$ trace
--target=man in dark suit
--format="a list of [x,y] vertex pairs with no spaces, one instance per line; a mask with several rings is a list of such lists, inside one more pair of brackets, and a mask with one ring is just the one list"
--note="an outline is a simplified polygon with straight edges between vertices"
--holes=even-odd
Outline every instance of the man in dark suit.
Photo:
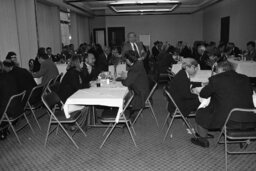
[[85,55],[85,61],[83,65],[82,72],[86,80],[90,81],[89,82],[93,80],[96,80],[98,76],[98,72],[95,68],[95,66],[94,68],[95,62],[96,60],[94,55],[92,54],[94,53],[89,53]]
[[6,60],[3,63],[8,77],[13,77],[16,82],[16,84],[18,88],[19,92],[26,91],[25,100],[27,99],[31,91],[36,85],[36,83],[31,73],[27,70],[26,69],[15,66],[13,65],[15,65],[12,61]]
[[[172,96],[177,105],[184,116],[186,116],[197,109],[200,104],[198,97],[196,94],[191,93],[191,86],[190,77],[194,75],[196,73],[198,64],[196,60],[191,58],[185,58],[183,62],[182,67],[183,69],[178,72],[174,77],[174,78],[169,81],[167,89]],[[168,107],[169,112],[173,112],[175,108],[173,104],[170,100]]]
[[60,60],[57,55],[53,55],[52,52],[52,48],[51,47],[47,47],[46,50],[46,52],[49,58],[54,62],[58,62]]
[[135,33],[134,32],[130,32],[129,34],[128,32],[128,42],[124,43],[124,45],[122,49],[122,57],[124,57],[126,53],[127,52],[131,50],[135,52],[137,57],[138,57],[138,60],[144,60],[147,54],[146,54],[144,49],[143,44],[142,42],[137,42],[137,38]]
[[50,59],[48,57],[46,54],[42,54],[42,55],[38,57],[38,59],[41,65],[40,70],[37,72],[32,74],[34,78],[38,78],[42,77],[42,81],[41,85],[47,85],[47,84],[51,79],[55,78],[59,75],[59,71],[58,71],[57,67],[54,62]]
[[236,47],[234,43],[230,42],[227,44],[227,55],[229,56],[233,56],[237,57],[241,52],[238,47]]
[[131,66],[130,67],[126,78],[123,77],[124,80],[122,82],[123,85],[134,91],[134,97],[131,103],[132,109],[133,111],[139,110],[145,106],[145,101],[147,97],[149,94],[149,84],[147,75],[143,65],[143,62],[138,60],[134,51],[130,50],[131,51],[126,52],[125,56],[127,65]]
[[[197,138],[192,138],[191,141],[194,144],[204,147],[209,147],[209,143],[206,137],[207,137],[208,130],[218,130],[222,128],[227,117],[230,111],[234,108],[254,108],[252,97],[253,93],[250,83],[249,77],[239,74],[232,70],[232,65],[228,61],[224,61],[219,63],[217,67],[217,75],[212,76],[209,80],[209,84],[202,89],[199,95],[203,98],[207,98],[211,97],[210,103],[207,107],[199,109],[196,114],[197,132],[200,136]],[[246,129],[252,127],[256,128],[256,117],[249,114],[244,113],[243,115],[236,115],[236,117],[231,117],[232,125],[229,126],[233,128]]]

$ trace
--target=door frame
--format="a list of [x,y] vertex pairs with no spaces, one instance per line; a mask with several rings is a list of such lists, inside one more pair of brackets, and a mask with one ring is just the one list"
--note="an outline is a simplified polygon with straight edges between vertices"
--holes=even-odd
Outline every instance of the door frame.
[[103,31],[104,33],[104,46],[106,46],[106,29],[104,28],[94,28],[93,31],[93,41],[96,45],[96,32],[99,31]]

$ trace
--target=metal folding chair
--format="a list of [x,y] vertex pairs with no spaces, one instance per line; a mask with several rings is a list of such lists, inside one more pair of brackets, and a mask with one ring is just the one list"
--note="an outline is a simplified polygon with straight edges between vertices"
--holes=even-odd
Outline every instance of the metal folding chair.
[[[219,136],[216,142],[216,146],[218,143],[223,144],[224,144],[225,152],[225,170],[227,171],[228,169],[228,154],[256,154],[256,151],[249,151],[244,148],[242,150],[238,151],[232,151],[228,150],[228,144],[241,143],[246,143],[247,145],[251,143],[249,142],[256,139],[256,128],[251,130],[244,130],[230,129],[228,125],[229,119],[230,121],[231,116],[237,114],[234,112],[244,112],[240,114],[249,113],[252,115],[255,115],[256,118],[256,109],[249,109],[235,108],[231,110],[227,118]],[[224,142],[222,141],[221,140],[222,135],[224,138]]]
[[60,73],[54,80],[54,84],[59,83],[61,83],[61,78],[62,80],[63,73]]
[[[100,149],[101,149],[109,137],[110,135],[113,131],[116,126],[116,125],[120,123],[125,123],[129,132],[133,142],[136,148],[137,146],[135,140],[133,136],[133,132],[135,136],[136,134],[130,119],[128,118],[126,118],[125,114],[126,110],[130,104],[134,96],[134,92],[132,91],[131,91],[127,93],[124,100],[124,106],[123,110],[120,115],[120,119],[119,119],[118,123],[115,121],[116,117],[116,114],[114,117],[113,115],[111,116],[102,117],[101,122],[104,123],[109,123],[109,125],[105,131],[103,135],[104,135],[108,132],[108,134],[106,136],[100,147]],[[109,133],[108,131],[109,129],[110,129]]]
[[149,108],[150,108],[152,114],[156,122],[158,128],[159,126],[156,115],[153,108],[151,101],[150,101],[158,85],[158,83],[154,81],[154,85],[149,94],[145,102],[145,107],[139,110],[138,114],[137,115],[132,124],[134,125],[135,124],[137,120],[140,116],[142,113],[144,109]]
[[[11,96],[7,104],[2,117],[0,121],[0,126],[2,122],[7,122],[11,128],[15,135],[19,143],[21,144],[21,142],[18,136],[17,132],[19,131],[27,125],[29,125],[29,126],[33,133],[34,133],[34,131],[28,119],[24,110],[24,104],[23,100],[25,95],[25,91],[21,93],[16,95]],[[17,120],[21,118],[24,117],[26,121],[26,122],[24,125],[17,129],[14,128],[13,122],[17,121]]]
[[35,111],[38,109],[43,107],[43,102],[42,104],[41,97],[42,95],[44,90],[44,86],[37,86],[32,89],[27,101],[25,108],[25,110],[30,111],[31,111],[32,114],[40,130],[41,130],[41,127],[38,121],[38,118],[40,118],[36,116]]
[[52,91],[51,87],[53,87],[54,83],[56,78],[51,79],[49,82],[48,82],[44,88],[44,90],[43,94],[51,93]]
[[[165,125],[166,125],[169,118],[171,117],[171,121],[170,124],[169,124],[163,140],[164,142],[166,138],[170,129],[175,118],[181,118],[184,122],[194,137],[196,137],[194,132],[193,128],[187,119],[182,113],[179,108],[170,94],[166,89],[167,88],[164,88],[164,92],[174,105],[175,106],[175,110],[173,114],[169,112],[166,118],[162,128],[163,129]],[[192,113],[187,116],[188,117],[195,117],[195,113]]]
[[[85,133],[77,122],[79,118],[81,118],[82,113],[81,112],[81,111],[76,112],[78,111],[72,113],[70,118],[68,120],[66,117],[63,110],[57,110],[56,111],[56,107],[60,105],[62,109],[63,104],[58,96],[55,92],[52,92],[48,94],[44,94],[42,97],[42,100],[50,115],[50,118],[48,126],[47,131],[45,142],[45,148],[46,146],[48,138],[48,137],[56,128],[56,136],[57,134],[59,126],[67,136],[72,142],[75,146],[77,148],[79,148],[75,141],[72,138],[79,129],[84,135],[86,138],[86,134]],[[73,135],[70,135],[64,127],[63,124],[74,124],[78,127],[77,128],[74,132]],[[52,124],[57,124],[57,126],[53,129],[50,132],[51,126]]]

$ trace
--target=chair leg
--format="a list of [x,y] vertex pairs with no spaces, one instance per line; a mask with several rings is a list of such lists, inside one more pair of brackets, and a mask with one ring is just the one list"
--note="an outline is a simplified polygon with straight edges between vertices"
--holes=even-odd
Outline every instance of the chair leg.
[[48,125],[46,137],[44,145],[46,147],[49,134],[50,130],[52,117],[50,117],[49,124]]
[[151,104],[152,103],[149,103],[150,109],[153,116],[156,122],[157,126],[158,128],[159,126],[156,115]]
[[166,138],[171,127],[175,117],[176,113],[175,111],[174,115],[173,115],[170,123],[165,134],[163,141],[164,142]]
[[183,120],[188,128],[191,132],[194,137],[196,138],[195,133],[193,130],[193,129],[191,125],[187,119],[182,115],[181,115]]
[[21,143],[21,142],[14,127],[10,121],[8,121],[9,124],[16,137],[16,138],[19,143],[20,145]]
[[59,125],[57,125],[56,130],[56,134],[54,135],[58,135]]
[[227,156],[228,151],[227,146],[227,141],[226,132],[226,128],[224,128],[224,135],[225,149],[225,170],[227,171],[228,169],[228,162],[227,159],[228,161]]
[[114,129],[117,123],[115,123],[112,127],[107,135],[101,145],[100,148],[101,149],[110,135]]
[[141,114],[143,110],[143,109],[144,108],[140,109],[137,115],[132,124],[134,125]]
[[24,113],[24,116],[27,122],[27,123],[29,126],[33,133],[35,133],[26,115],[26,113]]
[[135,146],[136,148],[137,146],[135,140],[132,134],[132,132],[129,126],[128,122],[126,122],[127,128],[129,132],[133,142]]
[[39,128],[41,131],[41,127],[36,116],[34,111],[33,110],[29,104],[29,106],[30,110]]
[[86,133],[84,131],[76,121],[76,124],[79,130],[83,133],[85,137],[87,137]]
[[164,127],[166,124],[171,114],[169,111],[162,127],[162,129],[163,131]]
[[134,128],[130,120],[129,122],[130,124],[133,132],[136,137],[136,133]]
[[105,135],[109,129],[112,125],[111,122],[106,129],[103,134],[104,137]]
[[60,122],[58,122],[59,126],[64,132],[72,142],[76,147],[78,149],[79,149],[78,145],[76,143],[66,130]]

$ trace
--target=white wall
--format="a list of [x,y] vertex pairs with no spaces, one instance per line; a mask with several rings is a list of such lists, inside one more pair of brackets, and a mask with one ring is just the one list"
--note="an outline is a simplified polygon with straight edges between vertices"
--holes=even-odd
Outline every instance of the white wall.
[[59,10],[57,6],[52,6],[44,4],[37,2],[37,21],[38,31],[39,47],[51,47],[54,54],[59,53],[60,53],[61,49],[61,40],[60,21],[60,14]]
[[125,27],[126,34],[131,31],[137,33],[137,35],[143,34],[147,34],[151,35],[151,46],[155,40],[164,41],[162,42],[169,41],[175,45],[177,41],[181,40],[188,43],[188,44],[192,44],[195,40],[202,40],[202,13],[200,12],[192,15],[157,15],[135,16],[110,16],[106,17],[106,27]]
[[245,48],[248,41],[252,40],[256,40],[256,4],[255,0],[224,0],[219,3],[208,8],[204,11],[203,18],[203,38],[207,41],[213,41],[220,42],[220,29],[221,17],[230,16],[230,33],[229,37],[230,41],[235,43],[238,47]]
[[34,0],[0,0],[0,24],[1,22],[0,31],[0,60],[4,60],[6,56],[9,51],[13,51],[17,53],[18,60],[22,67],[28,68],[28,60],[36,55],[37,45],[36,27],[35,16],[35,7]]

